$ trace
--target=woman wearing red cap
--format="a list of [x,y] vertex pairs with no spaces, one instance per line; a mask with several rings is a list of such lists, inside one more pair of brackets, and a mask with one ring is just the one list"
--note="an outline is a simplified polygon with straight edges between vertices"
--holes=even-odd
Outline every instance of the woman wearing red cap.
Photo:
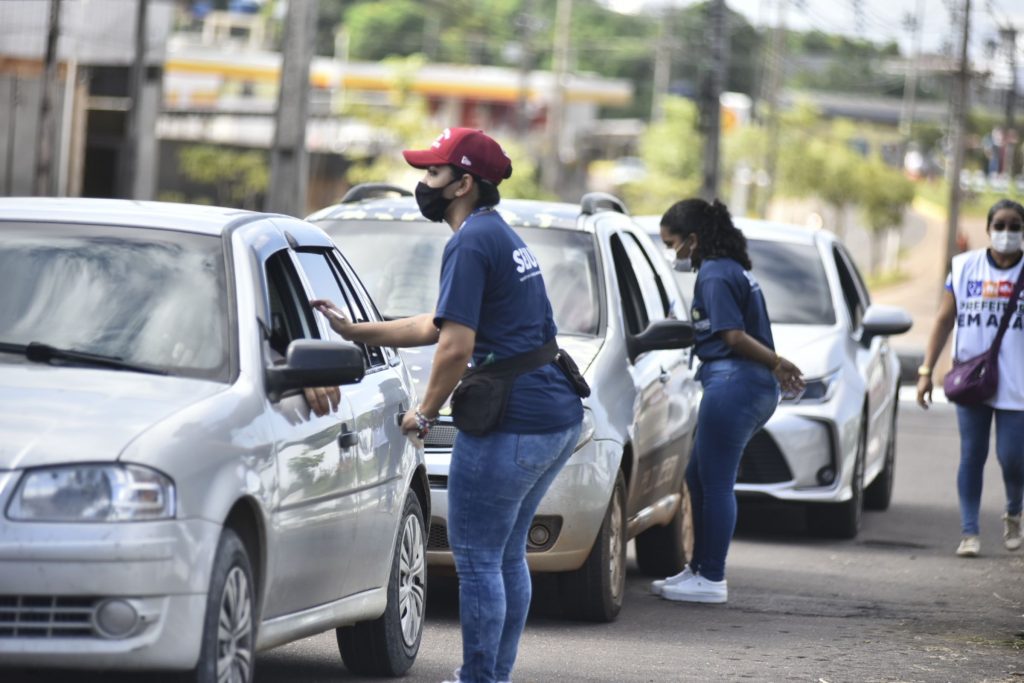
[[[528,527],[545,492],[572,453],[579,434],[583,410],[577,391],[544,350],[551,348],[557,331],[539,265],[526,245],[493,207],[501,200],[497,185],[512,174],[511,162],[499,145],[482,131],[465,128],[446,129],[427,150],[403,152],[408,164],[426,171],[415,192],[422,215],[433,221],[445,221],[454,230],[443,255],[439,300],[433,313],[382,323],[350,323],[330,302],[313,302],[342,337],[376,346],[421,346],[437,343],[430,379],[419,406],[404,415],[402,430],[425,435],[471,363],[483,374],[490,366],[515,368],[503,412],[485,431],[461,427],[453,447],[448,482],[448,534],[460,581],[460,617],[463,640],[463,661],[456,678],[463,683],[509,682],[533,590],[525,557]],[[464,403],[452,401],[457,423]]]

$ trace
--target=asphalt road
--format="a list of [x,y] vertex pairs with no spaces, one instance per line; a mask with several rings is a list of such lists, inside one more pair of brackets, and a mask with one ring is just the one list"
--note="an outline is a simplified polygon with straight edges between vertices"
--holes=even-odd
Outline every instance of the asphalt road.
[[[988,467],[983,502],[982,557],[966,561],[952,555],[959,538],[955,488],[958,443],[953,408],[939,404],[926,414],[910,402],[901,403],[896,486],[892,508],[884,513],[866,513],[862,532],[856,540],[841,542],[808,537],[800,510],[774,506],[742,505],[739,529],[729,557],[730,603],[718,607],[669,603],[647,594],[648,579],[630,568],[625,607],[616,623],[599,625],[566,621],[552,608],[551,587],[541,582],[535,593],[534,608],[522,644],[515,679],[518,683],[558,681],[642,682],[685,681],[933,682],[1024,682],[1024,552],[1008,553],[1001,544],[1002,487],[994,457]],[[258,683],[362,682],[372,680],[349,675],[342,665],[331,633],[268,651],[257,658]],[[405,680],[437,683],[447,678],[460,661],[456,587],[450,579],[431,581],[427,626],[418,660]],[[151,677],[0,671],[0,680],[10,683],[46,681],[84,683],[147,680]]]

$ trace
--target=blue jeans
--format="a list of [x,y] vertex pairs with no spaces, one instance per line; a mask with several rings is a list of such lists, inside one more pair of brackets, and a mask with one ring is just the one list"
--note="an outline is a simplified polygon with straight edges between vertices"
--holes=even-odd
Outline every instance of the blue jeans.
[[996,427],[996,455],[1001,466],[1007,502],[1005,510],[1009,515],[1021,514],[1024,495],[1024,411],[995,409],[988,405],[957,406],[957,410],[961,447],[961,456],[957,481],[963,535],[979,535],[979,514],[984,468],[989,452],[991,426],[994,414]]
[[580,433],[580,424],[558,432],[541,434],[493,433],[478,437],[459,432],[455,440],[449,474],[448,509],[448,534],[459,578],[460,616],[463,644],[463,659],[459,679],[466,683],[491,683],[510,680],[521,634],[525,625],[532,592],[532,586],[526,559],[527,534],[538,506],[553,480],[572,454]]
[[737,510],[734,488],[742,452],[752,437],[767,421],[775,411],[780,397],[779,385],[771,371],[763,365],[743,359],[710,360],[699,369],[704,394],[699,407],[697,429],[693,451],[686,472],[686,478],[691,498],[694,529],[694,547],[690,564],[692,569],[711,581],[722,581],[725,576],[725,560],[735,527]]

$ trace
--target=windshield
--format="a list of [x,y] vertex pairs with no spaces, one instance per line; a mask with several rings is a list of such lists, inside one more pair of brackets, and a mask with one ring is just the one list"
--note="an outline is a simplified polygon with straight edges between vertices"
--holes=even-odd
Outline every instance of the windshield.
[[221,238],[162,230],[78,225],[44,225],[20,223],[0,223],[0,272],[4,275],[0,296],[0,341],[15,344],[37,342],[55,347],[119,358],[129,363],[160,369],[174,374],[227,381],[230,373],[227,290]]
[[[447,241],[453,233],[446,225],[418,222],[348,220],[321,223],[354,267],[384,316],[388,318],[404,317],[433,311],[437,302],[442,255]],[[592,336],[599,334],[600,310],[594,237],[582,232],[550,228],[517,228],[516,232],[521,236],[539,262],[559,333]]]
[[[751,271],[763,289],[770,321],[774,324],[835,325],[835,315],[827,279],[820,255],[815,246],[774,241],[750,239],[748,243],[748,251],[753,267]],[[682,292],[691,302],[697,273],[675,271],[674,275]]]
[[819,251],[811,245],[762,240],[748,240],[748,251],[753,267],[751,271],[761,286],[765,297],[770,322],[778,324],[834,325],[836,321],[828,282]]

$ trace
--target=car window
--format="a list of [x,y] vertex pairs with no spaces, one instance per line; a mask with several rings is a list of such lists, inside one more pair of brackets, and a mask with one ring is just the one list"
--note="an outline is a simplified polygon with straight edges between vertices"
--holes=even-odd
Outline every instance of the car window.
[[838,247],[833,247],[833,255],[838,273],[844,301],[849,312],[852,328],[855,330],[860,328],[866,305],[862,297],[858,282],[858,277],[851,271],[851,267],[840,251]]
[[[341,274],[331,252],[327,250],[305,250],[297,253],[300,262],[316,298],[331,300],[346,312],[350,320],[363,321],[371,319],[363,308],[363,304],[356,295],[351,286]],[[384,357],[380,348],[363,346],[370,366],[384,364]],[[332,330],[329,334],[336,340],[343,339]]]
[[752,263],[751,272],[762,287],[771,323],[778,324],[834,325],[836,320],[830,288],[820,253],[814,245],[769,240],[748,239],[748,254]]
[[624,316],[629,334],[636,335],[648,327],[649,319],[641,288],[625,247],[620,236],[616,234],[611,237],[611,248]]
[[172,374],[227,382],[232,376],[233,335],[231,296],[226,274],[224,246],[221,237],[158,229],[69,224],[48,224],[0,222],[0,341],[18,344],[37,342],[60,348],[119,358],[129,363],[161,369]]
[[291,342],[297,339],[319,338],[319,332],[312,316],[312,311],[300,280],[287,250],[282,250],[270,256],[265,263],[267,294],[271,318],[269,344],[276,353],[284,357]]
[[[441,263],[445,244],[452,234],[448,228],[422,222],[345,220],[341,221],[324,221],[318,224],[329,233],[359,276],[383,316],[388,319],[433,312],[437,301]],[[559,334],[597,336],[601,330],[602,310],[594,235],[578,231],[553,228],[524,228],[515,228],[540,263]]]
[[622,245],[628,257],[642,294],[642,300],[648,323],[664,320],[667,316],[670,303],[659,278],[655,273],[648,257],[633,235],[627,233],[622,235]]

